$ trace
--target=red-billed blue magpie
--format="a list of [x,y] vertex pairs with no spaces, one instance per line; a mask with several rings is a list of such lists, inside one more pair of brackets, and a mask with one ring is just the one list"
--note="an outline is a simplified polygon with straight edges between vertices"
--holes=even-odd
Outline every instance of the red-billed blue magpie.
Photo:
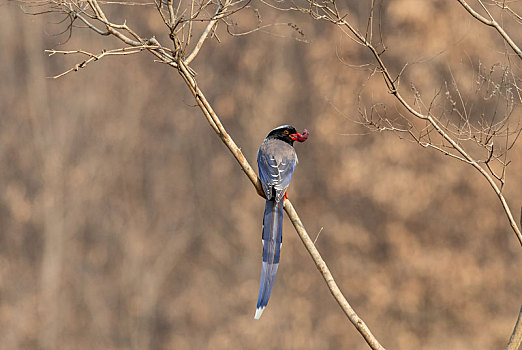
[[286,195],[286,190],[290,183],[298,159],[293,145],[294,141],[303,142],[309,137],[306,128],[302,134],[298,133],[294,127],[289,125],[283,125],[271,130],[264,140],[257,153],[257,160],[260,178],[266,198],[262,232],[263,254],[259,294],[256,311],[254,319],[259,319],[267,305],[273,286],[279,263],[282,240],[283,202]]

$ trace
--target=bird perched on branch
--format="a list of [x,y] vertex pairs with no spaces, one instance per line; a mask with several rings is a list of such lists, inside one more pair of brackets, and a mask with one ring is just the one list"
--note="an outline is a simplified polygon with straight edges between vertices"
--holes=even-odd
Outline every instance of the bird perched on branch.
[[258,151],[257,158],[259,173],[266,199],[262,233],[263,255],[259,294],[256,311],[254,319],[259,319],[267,305],[273,286],[278,267],[282,242],[283,203],[286,196],[286,190],[290,183],[298,159],[293,145],[294,141],[305,142],[309,135],[306,128],[302,134],[298,133],[294,127],[289,125],[283,125],[271,130],[264,140]]

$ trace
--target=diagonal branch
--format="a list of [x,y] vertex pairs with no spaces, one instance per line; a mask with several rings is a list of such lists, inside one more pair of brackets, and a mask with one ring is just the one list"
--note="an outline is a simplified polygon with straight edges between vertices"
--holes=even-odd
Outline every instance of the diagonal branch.
[[185,62],[187,65],[191,63],[194,58],[195,58],[202,46],[208,35],[214,27],[217,22],[219,18],[219,14],[226,11],[228,3],[228,1],[222,9],[219,5],[218,7],[215,14],[212,19],[211,19],[203,32],[200,37],[193,50],[185,60]]
[[378,341],[365,323],[357,314],[345,298],[335,281],[325,262],[316,248],[313,241],[310,238],[306,230],[292,204],[289,200],[285,200],[284,204],[284,208],[287,214],[298,234],[328,286],[331,293],[343,311],[365,340],[372,349],[377,349],[384,350],[384,348]]
[[[129,48],[117,49],[113,52],[105,51],[97,55],[82,50],[70,51],[48,51],[52,55],[57,53],[68,54],[82,54],[89,57],[81,67],[104,56],[111,54],[128,54],[146,50],[158,58],[160,62],[164,63],[176,68],[190,90],[202,112],[212,128],[234,156],[260,196],[264,197],[261,181],[234,141],[227,132],[210,104],[199,87],[194,77],[193,70],[187,65],[196,55],[210,32],[218,20],[224,16],[225,10],[230,3],[228,0],[221,6],[221,5],[201,36],[194,50],[185,60],[179,55],[164,47],[153,37],[149,39],[143,39],[124,23],[119,25],[110,22],[104,13],[97,0],[86,0],[95,15],[91,16],[95,21],[99,21],[105,25],[108,32],[104,32],[93,26],[87,26],[101,35],[111,35],[130,46]],[[301,239],[327,284],[328,288],[343,311],[371,348],[375,350],[385,350],[361,318],[357,314],[345,298],[323,259],[310,238],[291,202],[286,199],[284,208]],[[125,32],[131,35],[135,40],[125,34]],[[68,7],[66,11],[73,11]],[[84,18],[84,22],[90,22]]]
[[220,120],[198,86],[196,82],[185,63],[181,59],[177,61],[178,67],[178,71],[189,88],[195,99],[211,126],[228,148],[234,156],[247,176],[255,187],[258,193],[259,194],[264,197],[264,193],[261,182],[257,175],[244,156],[240,149],[226,131],[223,126]]
[[522,246],[522,233],[520,228],[515,220],[501,188],[497,184],[492,176],[468,153],[464,147],[455,140],[445,129],[441,122],[430,112],[424,114],[409,103],[406,100],[400,92],[397,80],[393,78],[387,66],[382,59],[381,54],[374,45],[370,42],[349,22],[340,14],[333,1],[334,6],[330,7],[325,5],[320,5],[313,2],[315,0],[307,0],[312,4],[322,11],[323,15],[319,15],[309,9],[299,8],[297,10],[307,13],[315,19],[325,20],[336,25],[345,33],[351,37],[354,36],[358,43],[368,48],[375,60],[388,90],[410,114],[418,119],[428,122],[441,137],[450,144],[453,149],[459,154],[462,159],[473,167],[482,175],[492,188],[500,201],[509,223],[521,246]]
[[522,306],[521,306],[515,326],[512,334],[505,348],[505,350],[518,350],[520,346],[522,343]]
[[[227,132],[211,106],[198,86],[189,64],[197,54],[219,19],[223,18],[234,12],[224,12],[227,6],[233,7],[235,3],[228,0],[223,4],[218,1],[218,10],[212,18],[204,20],[209,22],[191,53],[183,60],[178,53],[178,46],[174,52],[159,44],[155,38],[145,39],[141,37],[124,23],[120,24],[111,23],[99,5],[108,2],[100,0],[85,0],[90,9],[88,14],[81,6],[79,12],[74,6],[67,6],[68,2],[56,1],[66,14],[71,15],[74,19],[78,18],[90,29],[100,35],[111,35],[130,46],[122,51],[104,51],[100,56],[81,51],[50,51],[51,54],[59,53],[68,54],[83,54],[89,57],[75,69],[82,68],[89,63],[109,54],[129,54],[144,50],[148,51],[157,57],[159,61],[177,69],[210,125],[239,163],[243,171],[255,187],[259,195],[264,197],[261,182],[239,148]],[[381,54],[372,43],[372,35],[371,30],[365,37],[340,15],[334,0],[323,3],[317,3],[313,0],[309,0],[310,8],[291,8],[311,14],[312,18],[329,21],[340,27],[343,32],[359,44],[368,48],[377,62],[375,72],[381,73],[389,91],[413,116],[426,122],[448,142],[455,151],[454,157],[470,164],[478,170],[492,186],[500,200],[511,225],[522,245],[522,233],[514,220],[509,207],[502,193],[494,180],[480,164],[466,152],[457,139],[452,138],[443,124],[429,110],[425,113],[415,104],[408,103],[398,91],[400,74],[394,79],[381,58]],[[325,281],[332,295],[348,318],[372,349],[384,349],[361,318],[357,314],[346,299],[308,234],[291,202],[287,199],[284,208],[293,225]],[[458,0],[475,18],[487,25],[495,28],[522,59],[522,53],[510,37],[488,12],[490,19],[485,18],[472,9],[464,0]],[[510,344],[520,344],[522,310],[508,345],[508,350],[516,349],[517,345],[510,347]],[[180,2],[175,12],[171,1],[167,3],[170,15],[170,25],[187,21],[182,19],[183,14],[178,18]],[[188,38],[190,38],[192,31],[192,22],[198,20],[193,12],[194,1],[192,3]],[[210,0],[199,6],[198,14],[212,2]],[[178,40],[180,46],[187,48],[190,40]],[[372,29],[373,16],[367,24]],[[101,24],[106,27],[106,32],[97,26]],[[334,7],[329,7],[326,3],[332,3]],[[373,0],[371,17],[373,15]],[[170,34],[176,36],[177,32]],[[164,18],[164,22],[169,22]]]
[[479,1],[483,8],[487,13],[490,18],[489,20],[480,14],[475,10],[464,0],[457,0],[473,17],[482,23],[488,26],[495,28],[502,37],[519,57],[522,59],[522,51],[497,21],[493,17],[485,7],[481,1]]
[[[357,314],[345,298],[328,268],[309,236],[290,200],[285,200],[284,208],[294,227],[317,267],[326,282],[331,293],[343,311],[371,348],[375,350],[384,350],[384,348],[378,341],[365,323]],[[180,59],[178,62],[178,71],[191,91],[197,103],[214,130],[232,153],[249,179],[252,183],[260,196],[264,197],[261,182],[239,148],[225,130],[218,117],[205,97],[187,68],[184,62]]]

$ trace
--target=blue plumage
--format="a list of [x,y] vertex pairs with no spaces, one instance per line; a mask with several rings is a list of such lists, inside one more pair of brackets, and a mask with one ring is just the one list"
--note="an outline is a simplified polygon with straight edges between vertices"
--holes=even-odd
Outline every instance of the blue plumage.
[[260,316],[267,304],[272,290],[279,263],[282,240],[282,229],[283,205],[282,201],[277,202],[274,200],[267,200],[266,202],[263,223],[263,250],[261,278],[257,306],[256,316]]
[[263,258],[258,301],[255,315],[255,319],[259,319],[268,303],[275,279],[279,264],[282,239],[283,203],[286,190],[290,183],[296,165],[298,161],[293,145],[293,141],[303,142],[308,136],[306,129],[302,136],[292,127],[287,125],[276,128],[270,132],[259,149],[257,159],[259,174],[262,183],[266,198],[262,235],[263,247]]

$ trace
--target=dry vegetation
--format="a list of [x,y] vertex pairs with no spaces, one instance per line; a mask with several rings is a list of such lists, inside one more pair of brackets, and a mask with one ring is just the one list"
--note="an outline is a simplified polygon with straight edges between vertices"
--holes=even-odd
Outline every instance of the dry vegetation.
[[[26,16],[15,3],[0,3],[0,163],[0,342],[2,349],[259,349],[363,349],[368,347],[341,312],[290,225],[286,220],[282,261],[269,307],[259,322],[253,320],[258,284],[261,247],[259,243],[263,204],[232,157],[208,125],[175,68],[152,62],[159,57],[145,54],[101,58],[56,80],[44,78],[61,74],[90,56],[45,54],[43,50],[84,50],[95,54],[124,47],[114,36],[103,37],[86,28],[73,28],[70,38],[67,16]],[[238,3],[241,10],[217,26],[191,64],[200,87],[245,156],[253,162],[258,146],[271,127],[287,123],[312,131],[309,141],[296,147],[300,161],[288,194],[312,237],[321,231],[316,244],[348,300],[387,349],[503,349],[512,331],[522,300],[522,249],[498,199],[482,175],[466,163],[443,154],[459,155],[423,120],[411,118],[383,80],[370,51],[325,18],[314,19],[305,11],[282,11],[269,7],[279,3]],[[448,132],[486,169],[507,199],[516,220],[522,203],[522,141],[516,139],[520,128],[520,59],[493,28],[489,28],[467,13],[457,1],[395,1],[377,5],[372,30],[375,45],[393,77],[401,72],[400,88],[405,100],[422,113],[434,112]],[[103,8],[116,23],[126,23],[144,38],[154,37],[176,55],[167,29],[152,3],[131,6],[106,3]],[[492,2],[488,7],[517,44],[522,42],[519,18],[510,16]],[[352,2],[347,20],[368,34],[368,2]],[[189,54],[208,22],[195,22]],[[522,5],[514,1],[509,8],[520,14]],[[202,14],[211,17],[216,8]]]

